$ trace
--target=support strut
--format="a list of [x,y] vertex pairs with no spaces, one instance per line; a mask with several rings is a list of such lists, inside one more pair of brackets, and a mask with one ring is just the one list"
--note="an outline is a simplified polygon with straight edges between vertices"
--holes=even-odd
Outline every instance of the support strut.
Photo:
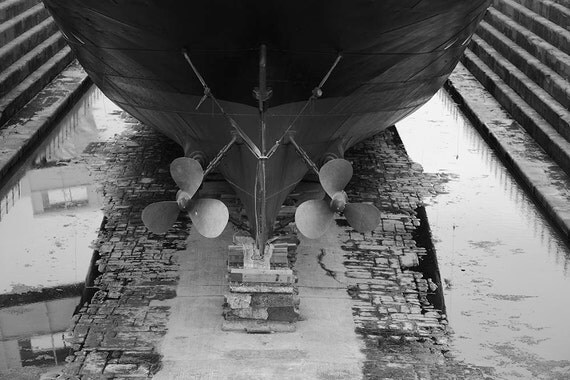
[[311,160],[307,153],[299,146],[295,140],[292,132],[289,132],[287,136],[288,137],[288,141],[294,146],[296,150],[305,162],[311,169],[314,173],[318,175],[319,174],[319,170],[315,163]]
[[342,58],[342,54],[339,52],[335,60],[325,75],[320,82],[318,86],[313,89],[311,95],[302,108],[292,121],[279,139],[275,143],[267,153],[267,157],[270,158],[275,152],[282,143],[287,136],[289,132],[294,125],[298,119],[305,111],[311,103],[321,97],[323,93],[322,88]]
[[183,49],[182,52],[186,60],[191,67],[196,76],[200,82],[204,90],[204,95],[200,101],[198,107],[201,105],[206,98],[210,98],[218,108],[222,114],[230,124],[232,128],[236,131],[243,140],[246,145],[251,152],[259,159],[262,155],[260,149],[256,145],[249,137],[241,128],[229,114],[227,114],[217,99],[213,94],[203,78],[191,60],[189,55],[186,49]]
[[218,164],[227,152],[233,145],[233,144],[237,142],[238,138],[237,133],[233,132],[232,134],[232,138],[229,143],[224,146],[217,154],[214,158],[208,165],[204,172],[204,177],[210,173]]
[[204,94],[196,108],[197,110],[206,99],[210,98],[234,130],[232,140],[221,149],[205,170],[205,175],[212,171],[231,147],[238,139],[242,139],[246,146],[257,159],[256,179],[254,201],[256,232],[255,238],[258,254],[258,259],[263,259],[265,249],[268,239],[267,217],[266,162],[286,139],[293,144],[296,150],[311,169],[318,175],[319,171],[316,165],[294,139],[291,130],[299,118],[306,110],[310,104],[322,96],[322,88],[342,58],[341,52],[339,53],[329,69],[317,86],[312,90],[312,94],[280,137],[268,151],[267,146],[266,123],[265,121],[266,101],[271,97],[271,89],[267,88],[266,57],[266,47],[263,43],[260,47],[259,70],[259,86],[253,92],[258,101],[259,118],[261,139],[261,149],[256,145],[231,116],[227,114],[220,103],[213,94],[206,82],[193,63],[186,49],[181,51],[203,88]]

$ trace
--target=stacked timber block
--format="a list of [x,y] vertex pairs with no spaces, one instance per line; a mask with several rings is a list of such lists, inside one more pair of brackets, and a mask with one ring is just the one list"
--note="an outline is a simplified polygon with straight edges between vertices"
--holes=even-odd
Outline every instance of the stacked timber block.
[[252,239],[242,237],[237,244],[229,246],[228,253],[228,269],[229,291],[225,297],[223,330],[230,331],[243,331],[251,333],[295,332],[295,323],[299,317],[299,301],[296,276],[291,267],[291,262],[296,244],[286,242],[269,244],[262,260],[256,257],[255,245]]

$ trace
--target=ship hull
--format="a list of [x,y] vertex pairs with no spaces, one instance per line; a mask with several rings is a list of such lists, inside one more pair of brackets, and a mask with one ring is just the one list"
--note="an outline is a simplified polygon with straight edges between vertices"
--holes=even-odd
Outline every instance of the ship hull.
[[[317,164],[327,155],[343,156],[344,151],[358,142],[396,123],[429,100],[451,73],[488,5],[489,0],[371,1],[167,1],[123,0],[119,2],[100,0],[44,0],[88,74],[108,97],[139,120],[159,130],[180,144],[187,156],[200,151],[209,162],[233,137],[228,115],[257,146],[272,146],[287,131],[293,132],[295,140]],[[264,160],[266,174],[264,180],[265,230],[270,234],[278,211],[287,195],[307,172],[308,167],[291,144],[281,144],[272,157]],[[258,215],[260,160],[243,144],[236,144],[229,150],[218,168],[243,201],[251,221]],[[260,45],[266,45],[267,83],[273,94],[265,104],[266,139],[262,141],[258,102],[251,93],[259,84]],[[332,67],[332,72],[322,88],[323,96],[305,107],[312,92]],[[226,114],[210,98],[200,103],[205,91],[196,73],[201,75]],[[182,53],[186,50],[196,69],[192,70]],[[254,234],[260,225],[250,223]],[[343,59],[333,65],[339,54]]]

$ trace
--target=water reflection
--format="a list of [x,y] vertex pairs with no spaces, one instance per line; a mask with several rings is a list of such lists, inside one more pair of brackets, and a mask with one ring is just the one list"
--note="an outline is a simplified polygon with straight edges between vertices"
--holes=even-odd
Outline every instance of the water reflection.
[[124,124],[121,118],[122,112],[96,89],[92,88],[81,99],[35,151],[23,161],[21,167],[2,182],[0,193],[0,370],[29,366],[58,366],[68,353],[61,337],[79,300],[82,284],[88,270],[92,254],[91,243],[97,236],[97,230],[103,217],[101,200],[96,190],[96,184],[87,164],[80,156],[91,144],[104,141],[121,131]]
[[69,347],[65,346],[62,333],[66,329],[70,316],[79,301],[79,297],[53,300],[8,307],[0,309],[0,335],[2,339],[0,343],[0,369],[4,370],[12,368],[35,366],[40,367],[63,365],[65,357],[69,354]]
[[397,126],[411,159],[422,164],[426,172],[441,173],[450,180],[446,185],[446,193],[426,201],[430,204],[426,209],[434,238],[442,276],[446,285],[444,292],[450,324],[455,331],[454,348],[459,358],[474,364],[495,367],[501,378],[553,378],[570,370],[570,329],[566,326],[570,316],[570,302],[567,297],[560,297],[560,291],[570,288],[570,276],[568,272],[569,250],[556,231],[548,223],[529,198],[446,94],[442,92],[415,114]]

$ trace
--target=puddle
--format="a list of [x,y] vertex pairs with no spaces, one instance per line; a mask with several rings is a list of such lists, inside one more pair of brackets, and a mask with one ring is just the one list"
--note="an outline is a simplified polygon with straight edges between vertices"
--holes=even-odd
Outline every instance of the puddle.
[[[97,236],[97,232],[103,218],[102,203],[92,176],[87,165],[80,157],[91,143],[104,141],[119,133],[124,123],[121,118],[121,111],[93,86],[60,122],[40,146],[21,163],[20,167],[0,183],[0,379],[3,371],[24,367],[43,368],[61,365],[68,351],[62,336],[80,299],[93,252],[90,246]],[[16,374],[10,372],[10,378],[18,378]]]
[[426,210],[432,233],[444,289],[445,306],[450,325],[454,331],[453,350],[457,358],[476,365],[494,367],[499,377],[506,379],[530,378],[543,379],[561,379],[570,377],[570,299],[564,294],[570,287],[569,250],[556,230],[552,227],[469,122],[461,113],[446,93],[440,92],[423,108],[397,126],[399,133],[412,160],[421,164],[427,173],[442,173],[449,179],[445,186],[445,193],[427,200]]

